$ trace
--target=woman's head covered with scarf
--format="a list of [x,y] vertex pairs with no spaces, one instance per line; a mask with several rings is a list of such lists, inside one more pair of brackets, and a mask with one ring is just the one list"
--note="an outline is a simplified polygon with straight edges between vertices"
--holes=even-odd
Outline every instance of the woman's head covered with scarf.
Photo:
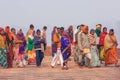
[[4,34],[4,30],[1,26],[0,28],[0,34],[3,35]]
[[14,38],[13,37],[10,31],[10,27],[8,26],[5,27],[5,32],[8,36],[10,41]]
[[102,26],[101,24],[97,24],[96,27],[96,29],[101,30]]
[[68,38],[68,32],[65,30],[62,35],[64,37]]
[[24,42],[25,38],[25,37],[22,31],[22,29],[19,29],[18,34],[17,32],[17,37],[19,40],[23,40]]
[[71,24],[68,29],[69,32],[72,32],[73,30],[73,26]]

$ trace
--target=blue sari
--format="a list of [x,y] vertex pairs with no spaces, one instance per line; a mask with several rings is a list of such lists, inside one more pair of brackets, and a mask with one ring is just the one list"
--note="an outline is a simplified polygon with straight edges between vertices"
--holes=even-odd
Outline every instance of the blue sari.
[[[61,38],[61,52],[63,52],[64,51],[64,53],[62,54],[63,55],[63,60],[65,61],[66,60],[70,57],[71,54],[70,42],[69,42],[69,39],[65,37],[63,37]],[[66,49],[65,52],[64,49]],[[68,47],[68,48],[67,48]],[[67,49],[66,48],[67,48]]]

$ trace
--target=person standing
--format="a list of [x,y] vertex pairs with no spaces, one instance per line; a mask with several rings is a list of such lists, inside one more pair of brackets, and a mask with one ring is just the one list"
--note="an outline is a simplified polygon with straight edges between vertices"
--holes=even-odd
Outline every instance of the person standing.
[[105,57],[105,66],[109,65],[110,64],[115,64],[116,67],[120,67],[116,64],[118,63],[117,50],[118,42],[116,37],[114,33],[114,29],[110,29],[109,34],[106,35],[104,43]]
[[102,64],[102,61],[104,61],[104,54],[105,56],[104,47],[104,40],[107,34],[107,28],[105,27],[104,26],[103,30],[100,35],[100,42],[99,40],[100,52],[99,57]]
[[29,30],[29,31],[26,37],[27,46],[28,58],[28,64],[34,64],[36,61],[35,56],[36,58],[34,47],[34,31],[33,30]]
[[91,45],[90,48],[91,58],[91,62],[90,63],[91,67],[100,67],[100,61],[98,55],[98,49],[97,48],[95,35],[95,31],[96,30],[92,29],[91,28],[89,36],[90,44]]
[[41,66],[41,63],[44,57],[44,53],[41,48],[41,44],[44,43],[42,44],[46,43],[43,41],[45,40],[41,38],[41,33],[39,29],[37,29],[36,34],[36,36],[34,38],[34,46],[36,53],[36,66],[39,67]]
[[47,44],[47,38],[46,34],[47,26],[44,26],[41,32],[41,38],[44,39],[45,43],[44,44],[44,50],[46,50]]
[[[80,35],[79,36],[78,40],[78,44],[80,52],[81,55],[79,56],[80,62],[80,67],[84,66],[85,65],[89,67],[91,67],[90,64],[91,59],[90,48],[90,43],[88,35],[88,30],[89,30],[88,26],[84,25],[83,26],[82,31]],[[86,61],[85,59],[86,57]],[[86,63],[83,63],[84,62]]]
[[80,29],[81,25],[80,25],[78,26],[77,27],[77,28],[74,33],[74,46],[75,44],[74,49],[74,60],[76,64],[79,64],[79,54],[78,41],[78,34],[79,34],[81,30]]
[[84,55],[85,54],[82,54],[81,50],[80,52],[80,47],[82,47],[78,44],[81,44],[81,36],[83,32],[83,29],[85,25],[83,24],[80,25],[80,30],[76,38],[77,38],[76,53],[74,56],[76,61],[76,62],[79,66],[83,66],[85,64]]
[[56,51],[54,51],[55,47],[55,44],[53,39],[53,35],[56,34],[57,29],[56,25],[53,29],[51,36],[52,48],[52,57],[54,57],[54,53],[56,53]]
[[[13,37],[13,48],[14,56],[16,56],[15,53],[16,41],[17,41],[16,30],[15,28],[11,28],[11,33]],[[15,57],[14,58],[15,60]]]
[[54,68],[56,63],[59,58],[60,58],[61,66],[63,69],[63,57],[61,51],[60,47],[61,49],[61,34],[60,36],[61,32],[60,28],[57,28],[57,30],[56,34],[54,34],[53,38],[55,44],[56,42],[57,48],[57,54],[56,52],[53,58],[51,63],[51,67]]
[[17,39],[15,43],[16,43],[15,50],[16,57],[15,55],[16,65],[18,67],[24,67],[26,64],[26,62],[24,58],[25,56],[25,52],[26,44],[25,37],[22,31],[22,29],[20,29],[17,34],[16,37],[17,35]]
[[7,55],[7,49],[6,38],[4,34],[4,29],[0,27],[0,66],[2,66],[4,68],[8,68],[8,64]]
[[97,24],[96,27],[95,34],[96,32],[96,42],[98,50],[100,50],[99,42],[100,38],[101,31],[102,25],[101,24]]
[[68,29],[68,34],[71,45],[71,54],[73,54],[74,45],[73,36],[73,26],[71,24]]
[[14,40],[12,35],[10,31],[10,27],[8,26],[6,26],[5,29],[5,34],[3,34],[7,37],[6,38],[8,49],[7,48],[8,56],[8,67],[11,68],[13,67],[13,61],[14,57],[13,46],[13,40]]
[[67,31],[64,31],[62,36],[61,39],[61,50],[63,57],[64,62],[63,65],[63,69],[66,69],[67,71],[68,67],[67,65],[68,59],[70,57],[71,51],[71,46],[68,35]]

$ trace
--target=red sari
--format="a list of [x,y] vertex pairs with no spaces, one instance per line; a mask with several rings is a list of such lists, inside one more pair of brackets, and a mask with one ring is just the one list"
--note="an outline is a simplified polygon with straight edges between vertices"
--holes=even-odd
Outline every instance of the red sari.
[[9,29],[10,30],[9,26],[6,26],[5,29],[6,36],[8,39],[7,38],[8,47],[7,52],[8,50],[8,56],[7,54],[8,58],[8,67],[11,68],[13,67],[13,61],[14,55],[13,48],[13,44],[12,43],[13,37],[10,31],[9,33]]

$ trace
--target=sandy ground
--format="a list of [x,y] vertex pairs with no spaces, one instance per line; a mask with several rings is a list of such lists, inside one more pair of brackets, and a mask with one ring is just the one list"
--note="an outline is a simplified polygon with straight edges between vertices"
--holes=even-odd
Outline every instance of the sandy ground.
[[[48,56],[45,56],[43,61],[41,67],[39,67],[39,68],[34,65],[28,65],[24,68],[18,68],[2,69],[0,67],[0,80],[120,80],[120,67],[114,67],[114,65],[110,65],[109,67],[104,67],[104,65],[101,66],[103,67],[97,68],[91,68],[91,69],[84,67],[86,68],[81,68],[77,66],[74,62],[73,57],[71,57],[71,61],[68,62],[69,68],[69,70],[62,70],[60,66],[61,65],[56,65],[56,67],[55,68],[51,68],[50,64],[52,59],[52,57],[47,55],[51,55],[50,51],[46,51],[48,52],[44,54]],[[119,66],[120,64],[120,58],[119,60]],[[118,53],[120,52],[119,50]]]

